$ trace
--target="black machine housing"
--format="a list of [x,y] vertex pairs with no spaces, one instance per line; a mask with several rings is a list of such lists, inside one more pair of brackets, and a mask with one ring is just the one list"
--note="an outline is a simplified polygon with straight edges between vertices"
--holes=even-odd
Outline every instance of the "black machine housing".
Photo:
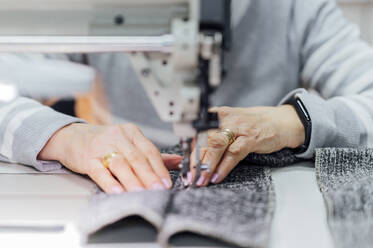
[[[231,11],[231,0],[201,0],[200,27],[200,31],[206,34],[213,34],[217,32],[222,33],[222,52],[221,57],[222,78],[225,76],[226,72],[224,61],[224,54],[230,50],[232,45]],[[199,72],[200,70],[200,83],[201,93],[199,118],[193,123],[195,129],[199,132],[219,128],[219,123],[217,113],[209,113],[208,110],[210,107],[209,96],[214,92],[214,88],[210,86],[208,73],[209,69],[209,61],[205,60],[201,58]]]

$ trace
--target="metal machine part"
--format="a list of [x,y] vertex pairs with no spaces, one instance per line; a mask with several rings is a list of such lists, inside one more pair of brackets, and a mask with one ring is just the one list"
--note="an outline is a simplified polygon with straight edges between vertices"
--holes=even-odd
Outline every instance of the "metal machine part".
[[[186,180],[190,167],[190,157],[193,139],[199,133],[219,126],[217,116],[208,112],[210,93],[222,83],[224,51],[230,48],[230,0],[211,1],[207,0],[103,0],[80,0],[79,2],[71,0],[0,0],[0,52],[37,52],[60,53],[115,52],[129,52],[135,71],[161,119],[165,122],[174,122],[174,133],[179,136],[184,150],[184,160],[181,165],[182,177]],[[208,170],[208,166],[202,165],[199,160],[199,148],[197,144],[197,176],[204,170]]]

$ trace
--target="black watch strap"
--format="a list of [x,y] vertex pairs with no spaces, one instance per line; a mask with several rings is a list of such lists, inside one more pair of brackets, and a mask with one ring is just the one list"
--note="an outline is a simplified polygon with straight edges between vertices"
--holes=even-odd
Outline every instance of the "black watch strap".
[[304,127],[305,131],[305,143],[299,147],[295,149],[296,153],[301,153],[305,152],[308,148],[310,143],[312,128],[312,122],[309,114],[307,110],[301,100],[296,95],[290,99],[287,103],[288,104],[293,105]]

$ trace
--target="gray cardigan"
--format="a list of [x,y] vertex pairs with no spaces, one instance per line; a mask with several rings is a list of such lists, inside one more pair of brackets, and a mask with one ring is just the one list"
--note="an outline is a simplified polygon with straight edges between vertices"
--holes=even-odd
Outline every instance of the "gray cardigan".
[[[234,49],[228,56],[229,73],[224,83],[214,95],[213,104],[220,106],[246,107],[261,105],[272,106],[283,103],[295,94],[299,95],[312,119],[312,131],[311,140],[308,150],[297,156],[308,159],[314,155],[315,148],[328,147],[373,147],[373,126],[371,106],[373,102],[373,49],[360,39],[357,27],[347,22],[333,0],[314,0],[310,1],[296,0],[257,0],[251,1],[243,17],[234,28]],[[36,160],[36,156],[54,132],[65,125],[79,120],[59,114],[31,100],[20,98],[10,103],[0,104],[0,152],[2,160],[30,164],[41,170],[54,169],[59,165]],[[88,56],[88,63],[102,74],[108,93],[115,103],[111,105],[119,121],[130,121],[139,125],[150,139],[159,144],[168,144],[176,142],[169,125],[164,125],[159,119],[136,78],[125,54],[92,54]],[[27,84],[32,75],[21,82]],[[3,70],[4,77],[12,70]],[[81,70],[89,76],[93,72]],[[43,79],[44,74],[34,76]],[[60,79],[60,75],[56,74],[56,80]]]

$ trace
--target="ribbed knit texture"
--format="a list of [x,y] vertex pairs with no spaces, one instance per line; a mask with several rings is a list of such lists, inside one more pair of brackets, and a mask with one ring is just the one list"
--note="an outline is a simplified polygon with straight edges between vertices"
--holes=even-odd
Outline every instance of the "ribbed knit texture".
[[369,248],[373,246],[373,149],[345,149],[329,148],[327,149],[320,149],[316,150],[316,170],[318,183],[326,204],[329,225],[335,244],[337,248]]
[[[158,242],[164,247],[168,246],[169,240],[174,234],[188,232],[214,238],[221,241],[242,247],[267,247],[270,236],[270,230],[275,201],[275,196],[269,167],[261,165],[268,165],[270,161],[274,166],[283,166],[284,162],[297,161],[291,152],[285,150],[271,155],[251,155],[239,164],[222,183],[204,188],[188,189],[183,189],[178,178],[178,172],[171,172],[175,187],[170,191],[148,191],[136,193],[128,193],[120,195],[107,195],[100,193],[94,197],[89,205],[81,222],[81,231],[86,238],[102,228],[130,216],[137,215],[142,217],[154,226],[158,231]],[[161,152],[177,153],[181,152],[179,147],[172,147]]]
[[[168,191],[150,191],[139,193],[124,194],[119,196],[108,196],[100,194],[94,198],[82,223],[82,232],[88,235],[111,223],[132,215],[138,215],[143,217],[155,226],[159,230],[158,241],[163,247],[167,246],[169,239],[175,234],[182,232],[190,232],[214,238],[243,247],[267,247],[270,238],[269,234],[273,213],[275,198],[269,166],[274,167],[284,166],[299,161],[290,150],[284,150],[277,153],[266,155],[251,154],[235,168],[229,176],[220,184],[205,188],[182,190],[176,172],[170,172],[175,182],[174,190]],[[337,248],[348,248],[355,247],[359,248],[372,247],[373,237],[373,149],[332,148],[316,149],[315,165],[318,184],[325,200],[330,230]],[[180,148],[176,147],[168,151],[180,152]]]
[[174,234],[187,231],[211,237],[243,247],[267,247],[269,236],[270,226],[272,218],[275,198],[269,168],[250,166],[245,162],[235,169],[223,183],[205,188],[192,189],[186,190],[179,190],[178,183],[176,182],[170,204],[166,213],[164,222],[159,234],[159,243],[166,246],[170,237]]

